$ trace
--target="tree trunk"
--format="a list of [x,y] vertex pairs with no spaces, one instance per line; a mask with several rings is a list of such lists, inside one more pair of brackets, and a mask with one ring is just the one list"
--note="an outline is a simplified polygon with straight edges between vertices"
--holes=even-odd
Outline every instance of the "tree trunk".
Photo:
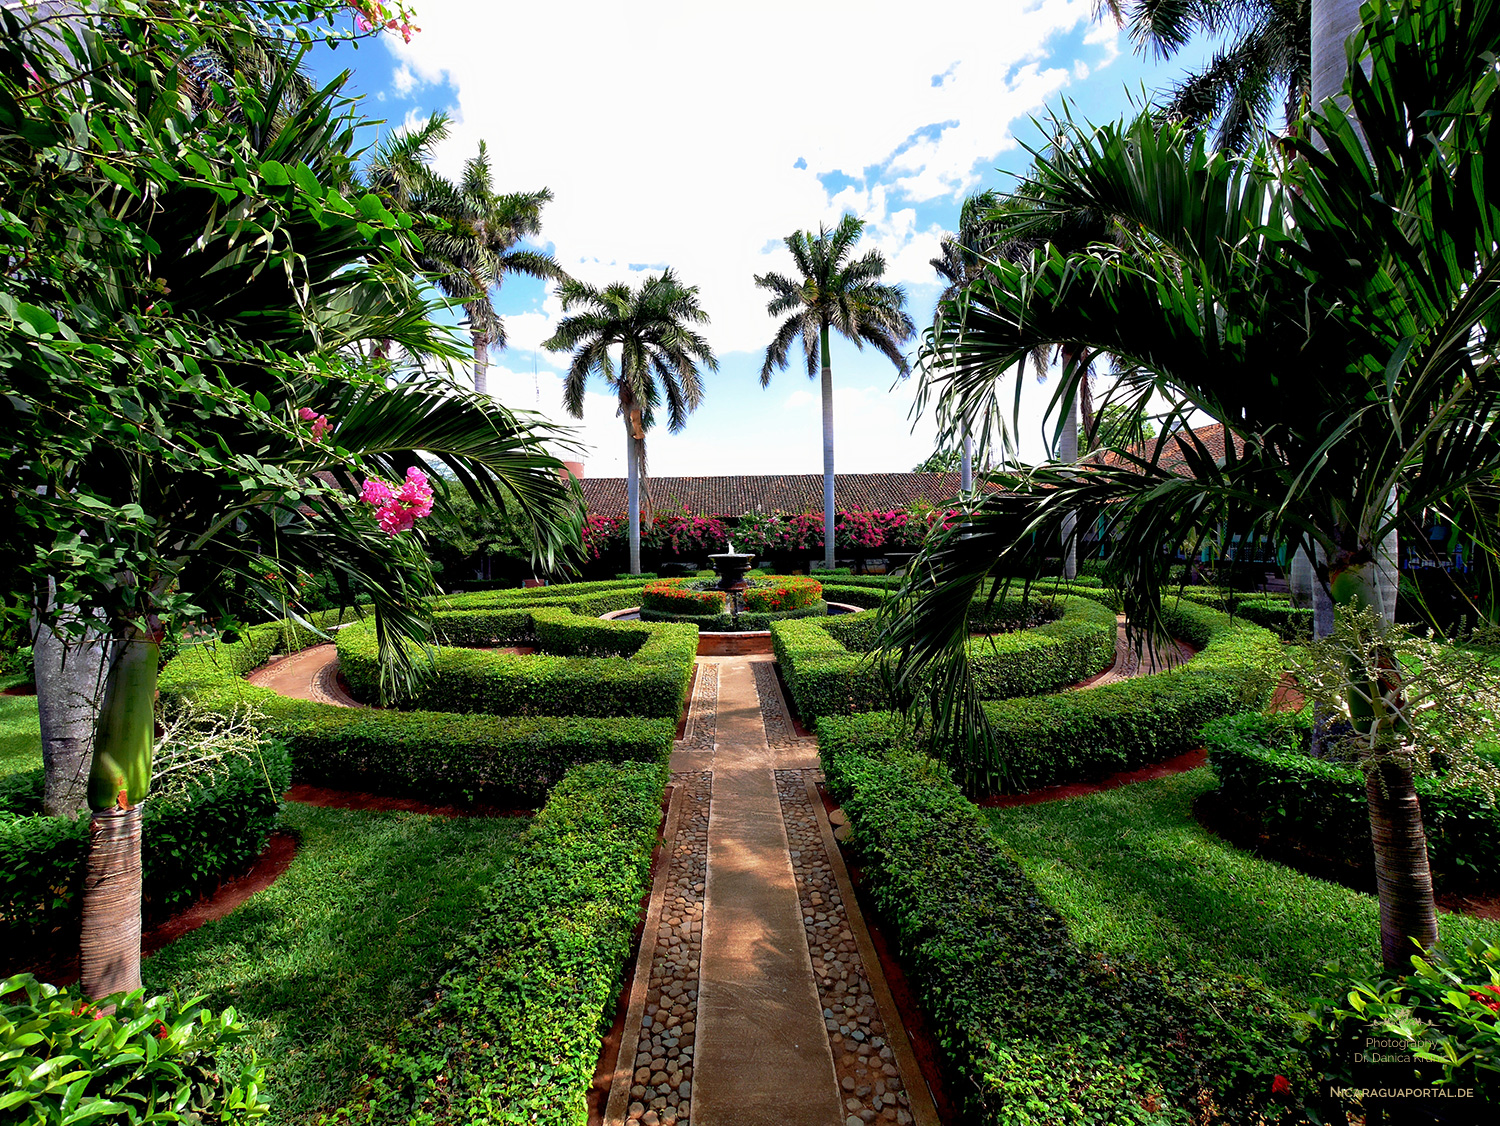
[[1310,82],[1312,107],[1317,109],[1325,99],[1339,95],[1347,72],[1347,40],[1359,27],[1360,0],[1314,0],[1311,7],[1310,38]]
[[641,574],[640,500],[637,443],[633,430],[630,411],[626,410],[627,451],[627,475],[629,570],[631,574]]
[[973,470],[973,440],[969,434],[965,433],[962,444],[961,461],[961,491],[966,494],[972,492],[974,487]]
[[1422,815],[1411,772],[1390,763],[1369,771],[1365,781],[1379,902],[1382,961],[1387,974],[1403,977],[1411,972],[1411,957],[1416,951],[1413,940],[1425,951],[1435,945],[1438,937],[1432,884]]
[[33,662],[44,764],[43,813],[52,816],[75,816],[85,805],[93,739],[106,677],[106,643],[99,631],[88,630],[81,639],[65,640],[47,624],[37,622]]
[[[1399,531],[1393,527],[1381,541],[1377,555],[1378,588],[1381,600],[1381,612],[1384,619],[1389,625],[1395,622],[1399,587]],[[1386,515],[1390,516],[1396,514],[1398,501],[1393,489]]]
[[835,540],[836,534],[833,405],[833,386],[829,350],[829,328],[825,323],[821,330],[822,386],[823,460],[824,565],[831,570],[835,564]]
[[[1060,440],[1058,454],[1059,461],[1072,464],[1078,461],[1078,404],[1076,396],[1069,406]],[[1064,579],[1071,580],[1077,575],[1076,514],[1069,512],[1064,516],[1062,526],[1062,573]]]
[[88,787],[89,804],[94,809],[81,905],[80,978],[84,993],[92,999],[140,987],[141,878],[141,808],[150,787],[159,647],[158,641],[137,631],[115,643],[99,720]]
[[471,330],[474,363],[473,370],[474,389],[477,394],[487,394],[487,375],[489,339],[487,334],[478,330]]

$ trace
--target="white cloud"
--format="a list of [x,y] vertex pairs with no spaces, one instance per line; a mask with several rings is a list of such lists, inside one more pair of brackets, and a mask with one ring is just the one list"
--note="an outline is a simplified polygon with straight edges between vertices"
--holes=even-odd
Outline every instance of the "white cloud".
[[[598,3],[501,8],[453,0],[432,0],[422,6],[422,31],[408,46],[387,38],[400,63],[395,84],[449,82],[455,92],[453,137],[440,154],[440,167],[454,173],[482,138],[490,143],[501,189],[552,188],[544,229],[559,259],[578,276],[597,283],[621,278],[631,264],[671,264],[713,316],[709,337],[720,353],[763,348],[772,327],[752,275],[791,266],[779,239],[794,230],[836,220],[846,207],[870,221],[896,281],[928,281],[939,231],[918,224],[911,205],[962,194],[1014,143],[1011,130],[1071,79],[1067,66],[1046,66],[1048,44],[1090,21],[1091,0],[1038,0],[1028,5],[932,3],[919,14],[892,2],[772,3],[740,8],[682,2]],[[538,340],[557,313],[548,308],[535,326],[511,326],[513,340]],[[831,195],[817,175],[838,172],[855,179],[856,185]],[[799,43],[823,44],[814,54],[788,45],[789,26]],[[494,43],[515,44],[497,64]],[[887,182],[864,183],[868,169]]]
[[392,77],[392,83],[397,92],[404,96],[410,94],[418,83],[418,79],[409,66],[403,65],[396,69]]

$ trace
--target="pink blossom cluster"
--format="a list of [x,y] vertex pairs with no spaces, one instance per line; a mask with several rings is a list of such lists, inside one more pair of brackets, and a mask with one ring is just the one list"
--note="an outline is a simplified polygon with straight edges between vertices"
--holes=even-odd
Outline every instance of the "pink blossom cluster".
[[589,559],[598,559],[617,542],[623,540],[625,522],[623,518],[591,514],[586,518],[582,531],[582,540],[585,557]]
[[399,17],[378,0],[346,0],[347,5],[355,12],[355,25],[359,31],[365,33],[380,29],[398,31],[405,42],[409,43],[412,35],[421,29],[410,24],[408,20]]
[[312,437],[314,441],[320,441],[333,428],[326,415],[321,415],[309,407],[301,407],[297,413],[299,418],[303,421],[312,423]]
[[416,519],[428,516],[433,508],[433,491],[424,472],[412,466],[406,473],[406,479],[399,490],[379,479],[367,479],[361,490],[360,499],[376,508],[376,518],[382,530],[391,535],[411,530]]
[[678,555],[691,555],[724,550],[729,537],[724,522],[717,517],[695,516],[685,508],[681,513],[659,513],[655,515],[649,528],[643,529],[643,541],[648,547]]

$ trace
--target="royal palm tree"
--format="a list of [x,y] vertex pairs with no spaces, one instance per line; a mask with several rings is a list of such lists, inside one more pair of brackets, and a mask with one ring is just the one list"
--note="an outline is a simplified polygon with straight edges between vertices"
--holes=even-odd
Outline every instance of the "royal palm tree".
[[792,343],[800,336],[809,379],[822,375],[824,563],[830,569],[834,566],[835,536],[833,392],[829,331],[834,329],[861,349],[868,342],[889,358],[903,377],[909,374],[909,365],[901,347],[916,331],[905,309],[905,295],[900,286],[882,283],[886,261],[877,249],[855,260],[849,260],[865,226],[862,220],[847,213],[831,231],[821,225],[817,236],[798,230],[784,240],[801,277],[797,281],[775,272],[754,277],[756,285],[773,293],[766,310],[772,317],[785,317],[768,347],[761,372],[761,386],[768,386],[773,370],[786,368]]
[[[577,281],[566,282],[559,288],[564,316],[544,348],[573,353],[564,387],[564,402],[574,418],[582,418],[588,378],[596,374],[615,392],[626,431],[630,573],[640,573],[640,479],[646,467],[645,437],[663,400],[666,404],[669,431],[678,432],[703,399],[700,365],[717,372],[718,362],[708,342],[691,327],[707,323],[710,317],[699,307],[697,287],[683,286],[669,269],[658,275],[648,275],[634,291],[625,283],[614,283],[602,289]],[[619,348],[618,366],[610,351]]]
[[[1347,75],[1348,114],[1333,103],[1309,116],[1288,160],[1213,154],[1191,130],[1143,117],[1096,130],[1073,128],[1017,190],[1017,229],[1046,229],[1071,210],[1118,213],[1125,238],[1021,262],[993,261],[942,318],[925,343],[923,401],[936,403],[952,426],[989,410],[994,377],[1039,343],[1064,334],[1118,363],[1128,387],[1175,401],[1176,422],[1200,411],[1227,430],[1223,451],[1210,450],[1190,428],[1163,431],[1152,450],[1118,465],[1044,466],[1014,473],[1009,495],[984,501],[966,520],[969,536],[930,546],[922,573],[936,575],[936,586],[917,592],[886,633],[901,682],[932,687],[938,727],[968,739],[985,739],[984,722],[970,691],[964,649],[968,600],[986,575],[1004,572],[1034,533],[1054,534],[1069,517],[1107,522],[1132,628],[1161,632],[1161,545],[1195,542],[1220,527],[1266,534],[1308,549],[1336,605],[1381,606],[1376,560],[1397,512],[1429,512],[1472,536],[1490,556],[1499,546],[1496,526],[1480,517],[1500,463],[1500,379],[1488,326],[1500,311],[1500,252],[1493,237],[1500,205],[1486,190],[1494,152],[1480,91],[1492,78],[1490,53],[1500,34],[1500,6],[1492,0],[1437,6],[1374,0],[1358,44],[1370,66]],[[1365,763],[1385,965],[1401,973],[1414,941],[1430,947],[1437,932],[1421,815],[1408,763],[1383,758]],[[1385,671],[1350,694],[1349,719],[1357,726],[1371,719],[1359,699],[1395,689]],[[1181,451],[1189,472],[1179,475],[1161,464],[1166,450]],[[1028,534],[1019,539],[1003,530],[1018,509]]]
[[473,350],[473,380],[475,392],[486,393],[489,350],[506,346],[505,324],[495,309],[495,295],[507,275],[519,274],[556,282],[567,281],[567,273],[550,254],[516,244],[540,234],[542,208],[553,199],[550,189],[511,193],[495,193],[487,145],[481,140],[477,155],[468,160],[457,183],[447,180],[429,166],[433,147],[448,135],[449,120],[439,112],[418,128],[388,138],[379,146],[364,174],[372,188],[401,210],[418,216],[417,231],[423,246],[417,262],[432,275],[441,292],[464,306]]

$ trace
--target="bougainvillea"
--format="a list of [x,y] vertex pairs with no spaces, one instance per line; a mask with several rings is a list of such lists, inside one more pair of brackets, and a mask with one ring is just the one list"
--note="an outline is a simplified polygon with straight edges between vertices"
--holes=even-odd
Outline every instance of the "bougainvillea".
[[680,556],[690,556],[724,551],[729,537],[725,524],[719,517],[694,516],[685,508],[679,513],[655,513],[649,527],[643,531],[643,544],[651,549]]
[[382,530],[391,535],[410,530],[416,519],[428,516],[432,510],[434,495],[425,473],[415,467],[409,467],[406,473],[406,479],[398,490],[386,482],[373,478],[365,481],[360,494],[361,500],[375,507],[375,515]]
[[321,415],[309,407],[301,407],[297,413],[300,421],[312,423],[311,431],[313,441],[318,442],[333,428],[326,415]]
[[588,560],[597,560],[625,541],[625,519],[621,517],[608,517],[591,513],[586,519],[582,532],[582,540],[585,556]]

